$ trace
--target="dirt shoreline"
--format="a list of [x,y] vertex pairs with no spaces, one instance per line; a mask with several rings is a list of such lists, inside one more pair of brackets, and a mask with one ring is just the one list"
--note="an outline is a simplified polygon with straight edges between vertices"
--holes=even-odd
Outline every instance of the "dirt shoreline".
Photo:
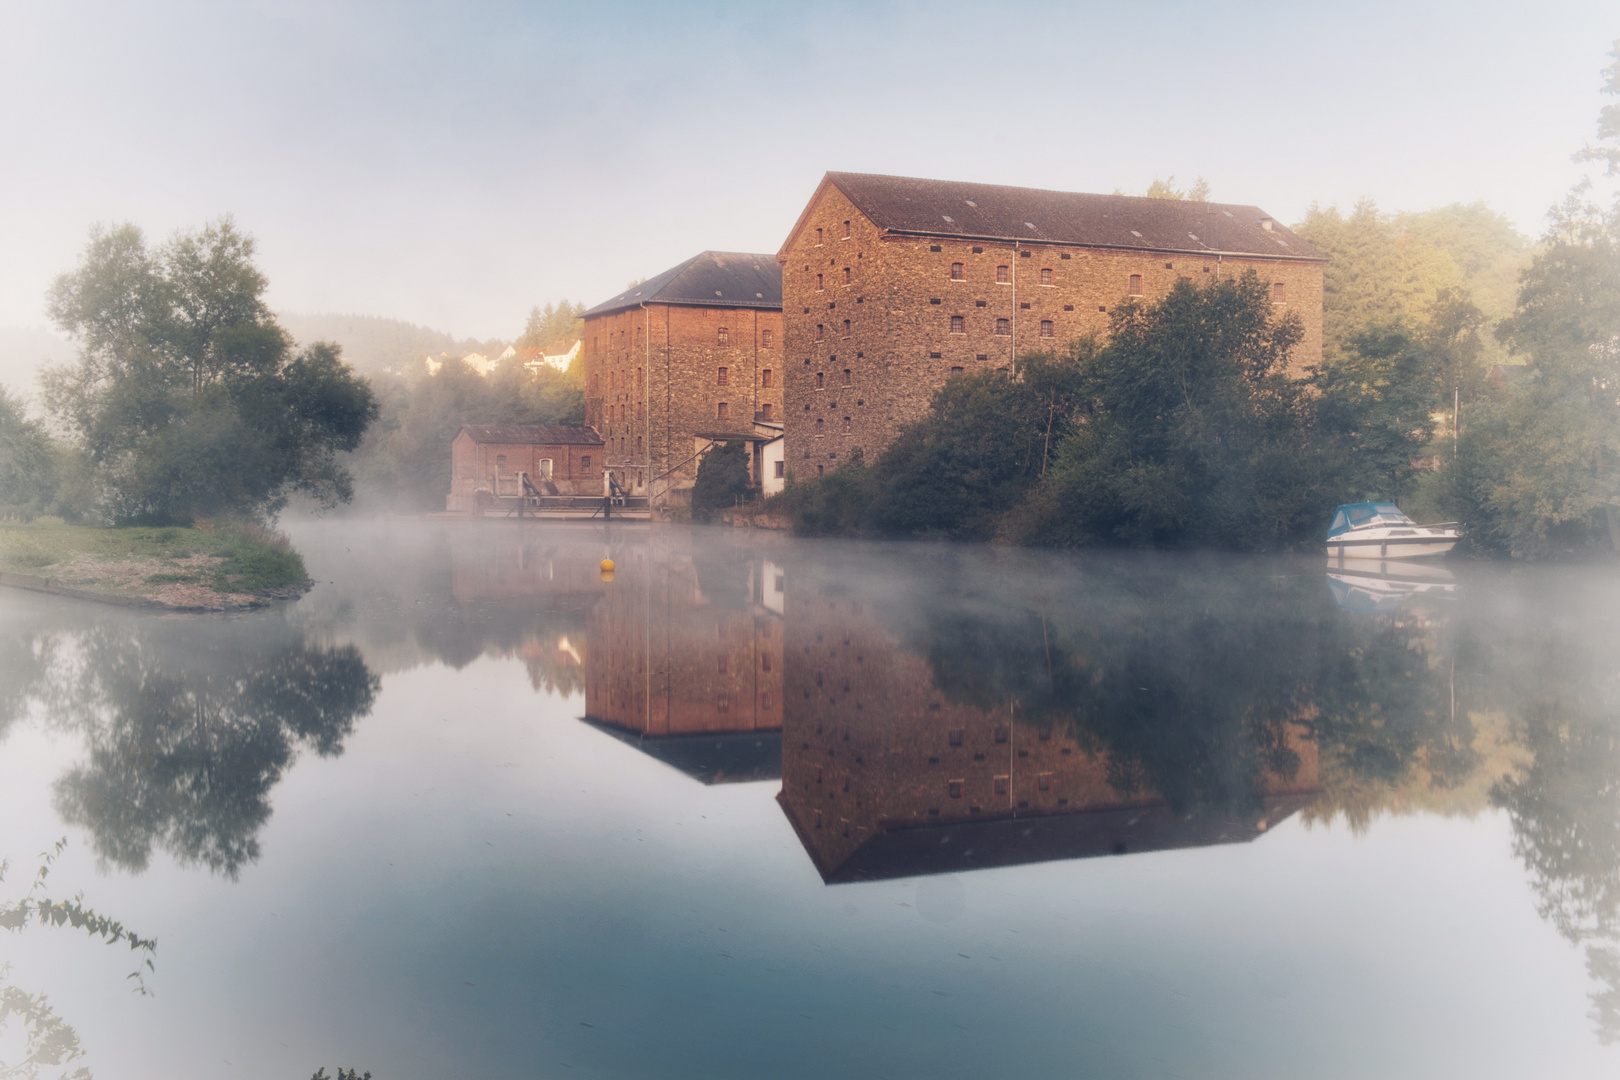
[[[169,612],[238,612],[264,608],[281,601],[296,599],[314,585],[310,580],[257,593],[220,593],[205,585],[186,583],[165,584],[138,592],[120,592],[86,587],[61,578],[0,571],[0,585],[30,591],[127,607]],[[107,567],[121,564],[102,564]]]

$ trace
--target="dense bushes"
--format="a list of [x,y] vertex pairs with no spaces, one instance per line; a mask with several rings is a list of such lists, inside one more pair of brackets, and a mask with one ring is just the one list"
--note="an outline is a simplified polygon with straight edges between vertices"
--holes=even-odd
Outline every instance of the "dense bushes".
[[692,494],[692,514],[695,521],[710,522],[720,512],[736,504],[745,497],[750,488],[748,467],[749,447],[746,442],[734,441],[720,444],[705,454],[701,460]]

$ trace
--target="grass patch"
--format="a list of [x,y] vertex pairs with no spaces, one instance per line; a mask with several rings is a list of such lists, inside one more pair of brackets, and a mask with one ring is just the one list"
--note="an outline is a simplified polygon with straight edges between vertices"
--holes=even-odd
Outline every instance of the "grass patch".
[[76,574],[79,583],[88,584],[123,563],[168,563],[203,556],[207,559],[136,577],[148,585],[208,583],[218,592],[259,593],[301,583],[308,578],[302,558],[279,533],[256,525],[236,523],[201,523],[195,528],[167,527],[102,528],[67,524],[58,519],[42,518],[26,523],[0,522],[0,570],[38,575],[58,566],[49,576]]
[[214,590],[222,592],[255,593],[304,581],[307,576],[302,558],[296,552],[244,538],[237,545],[222,553],[226,560],[215,569]]

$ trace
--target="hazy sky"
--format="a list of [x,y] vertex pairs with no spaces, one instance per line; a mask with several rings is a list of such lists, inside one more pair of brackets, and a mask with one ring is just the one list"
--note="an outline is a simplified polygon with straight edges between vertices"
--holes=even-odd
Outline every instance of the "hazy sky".
[[1254,203],[1291,222],[1313,202],[1347,206],[1364,195],[1393,210],[1484,199],[1532,234],[1579,173],[1568,156],[1594,133],[1604,55],[1620,32],[1620,6],[1609,0],[1530,4],[1180,3],[527,3],[204,2],[167,4],[0,1],[0,326],[43,326],[43,293],[53,275],[73,265],[93,221],[134,220],[156,238],[227,212],[256,237],[276,308],[390,315],[470,336],[515,336],[530,305],[565,296],[593,303],[704,248],[774,252],[825,169],[857,170],[1094,191],[1140,192],[1155,175],[1207,176],[1217,200]]

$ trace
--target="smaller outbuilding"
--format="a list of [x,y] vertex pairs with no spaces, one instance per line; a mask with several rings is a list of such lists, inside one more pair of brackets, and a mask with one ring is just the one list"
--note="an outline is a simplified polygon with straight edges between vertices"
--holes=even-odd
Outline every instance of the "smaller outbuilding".
[[452,442],[452,489],[447,498],[447,511],[471,512],[505,499],[516,499],[524,492],[523,479],[539,494],[602,496],[603,440],[591,427],[566,425],[470,425],[462,427]]

